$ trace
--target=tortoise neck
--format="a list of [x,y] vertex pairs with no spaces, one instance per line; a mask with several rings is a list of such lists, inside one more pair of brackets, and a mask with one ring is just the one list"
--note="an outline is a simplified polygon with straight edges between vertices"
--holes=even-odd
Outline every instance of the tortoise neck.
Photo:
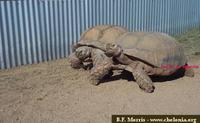
[[118,47],[113,55],[115,57],[122,57],[124,55],[123,50],[119,47]]
[[128,65],[132,63],[133,63],[134,60],[130,59],[127,55],[126,56],[123,52],[117,57],[116,58],[119,62],[123,64]]

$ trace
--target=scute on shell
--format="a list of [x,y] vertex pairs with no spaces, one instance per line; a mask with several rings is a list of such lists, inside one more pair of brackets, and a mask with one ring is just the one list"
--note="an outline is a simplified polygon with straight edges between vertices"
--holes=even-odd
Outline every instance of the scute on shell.
[[105,25],[99,25],[101,26],[96,26],[91,28],[84,32],[81,36],[80,41],[83,42],[98,41],[106,43],[112,43],[116,41],[121,35],[128,31],[128,30],[122,27],[117,26]]

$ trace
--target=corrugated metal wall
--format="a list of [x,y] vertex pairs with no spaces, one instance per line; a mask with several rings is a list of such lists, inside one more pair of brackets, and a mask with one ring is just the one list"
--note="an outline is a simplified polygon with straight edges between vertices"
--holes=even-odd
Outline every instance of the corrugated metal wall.
[[88,28],[96,25],[105,24],[120,25],[125,27],[132,31],[156,31],[165,32],[171,34],[180,33],[188,28],[197,27],[200,25],[200,0],[0,0],[0,69],[4,69],[22,65],[36,63],[44,61],[67,57],[70,52],[70,46],[76,42],[79,38],[81,33]]

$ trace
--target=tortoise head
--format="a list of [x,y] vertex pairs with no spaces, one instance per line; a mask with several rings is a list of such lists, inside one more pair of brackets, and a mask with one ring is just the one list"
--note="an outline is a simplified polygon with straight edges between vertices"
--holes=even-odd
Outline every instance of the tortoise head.
[[120,56],[123,51],[121,47],[121,46],[118,45],[113,43],[109,43],[107,44],[106,45],[106,50],[105,54],[110,57],[114,56],[115,57]]
[[82,61],[83,61],[89,57],[91,56],[91,51],[92,53],[91,49],[92,51],[91,47],[83,46],[80,47],[75,50],[75,55]]

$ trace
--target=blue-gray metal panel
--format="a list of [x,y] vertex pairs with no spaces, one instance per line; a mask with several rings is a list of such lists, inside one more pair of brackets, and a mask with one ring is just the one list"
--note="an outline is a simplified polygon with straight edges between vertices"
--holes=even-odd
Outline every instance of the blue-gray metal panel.
[[24,29],[25,29],[25,27],[24,22],[25,24],[24,20],[25,22],[24,17],[24,9],[23,11],[24,7],[24,1],[17,1],[19,2],[18,5],[18,10],[19,16],[18,14],[19,18],[19,25],[20,25],[19,29],[20,35],[19,33],[20,37],[21,48],[22,58],[22,65],[28,64],[27,63],[27,56],[28,58],[26,51],[26,47],[25,43],[26,43],[25,39],[25,35],[26,33]]
[[36,37],[35,36],[36,40],[36,44],[37,58],[37,62],[43,61],[42,60],[42,56],[41,41],[40,30],[39,26],[40,28],[39,24],[39,20],[38,15],[39,17],[38,10],[38,1],[36,0],[33,1],[34,15],[34,22],[35,28],[34,26],[35,32],[34,33]]
[[[72,43],[73,44],[78,41],[77,32],[77,25],[78,25],[76,16],[77,16],[76,12],[78,11],[76,10],[78,6],[76,6],[76,4],[77,0],[72,0],[72,16],[71,14],[72,18],[72,22],[73,28],[72,27],[73,31],[71,33],[73,34],[73,38]],[[89,14],[90,23],[92,26],[92,23],[90,13],[91,6],[89,5],[89,1],[88,4],[89,8],[88,6]]]
[[25,48],[26,52],[25,50],[27,58],[27,60],[26,58],[27,64],[32,64],[32,57],[31,48],[30,35],[29,18],[30,14],[27,12],[29,12],[27,6],[28,8],[28,2],[29,1],[25,0],[23,4],[24,6],[23,10],[24,14],[23,16],[24,24],[24,30],[25,36],[24,34],[25,38],[25,41],[24,39],[25,43]]
[[[56,58],[57,60],[60,56],[59,55],[59,37],[58,22],[58,18],[59,20],[58,15],[58,6],[57,3],[59,2],[54,0],[53,3],[53,10],[54,18],[53,23],[54,27],[55,31],[54,29],[54,34],[53,34],[55,37],[55,41],[54,39],[55,43],[55,48],[54,51],[55,49]],[[72,37],[74,37],[73,35]]]
[[[96,8],[97,4],[96,6],[97,1],[95,0],[91,0],[90,5],[95,7],[91,7],[91,16],[93,17],[92,22],[92,26],[96,25],[97,24],[96,21],[96,13],[95,15],[96,11]],[[77,20],[79,20],[79,16],[80,18],[79,13],[79,9],[80,5],[78,4],[79,7],[77,7]],[[80,30],[78,28],[80,27],[77,25],[77,29]],[[78,31],[77,30],[78,33],[77,34],[80,32]],[[79,3],[78,1],[77,3]],[[78,23],[78,21],[76,22]],[[78,35],[78,37],[79,37],[79,36]]]
[[[39,1],[39,9],[38,7],[39,15],[39,27],[41,36],[41,40],[42,54],[42,61],[47,61],[47,57],[46,46],[46,39],[45,24],[45,16],[44,9],[45,5],[44,7],[45,3],[45,1]],[[54,35],[57,36],[57,33]]]
[[117,10],[117,1],[113,1],[110,3],[114,6],[112,6],[112,11],[111,9],[113,18],[112,19],[113,25],[117,25],[117,13],[118,15]]
[[115,21],[115,25],[119,25],[120,23],[120,7],[119,0],[113,2],[116,3],[113,5],[117,5],[115,7],[115,12],[116,10],[115,15],[115,19],[117,19],[113,21]]
[[10,7],[11,2],[10,4],[11,1],[7,1],[6,4],[7,18],[7,24],[8,22],[7,26],[8,32],[7,31],[8,39],[10,53],[9,56],[10,54],[10,59],[11,67],[15,67],[16,66],[15,59],[14,44],[13,29],[13,25],[11,17],[12,17],[11,12],[11,5]]
[[123,14],[123,10],[124,6],[123,8],[123,2],[120,0],[119,3],[120,6],[119,9],[120,10],[118,16],[119,16],[118,21],[118,25],[121,25],[119,26],[123,25],[123,22],[124,18],[122,12]]
[[[73,40],[74,42],[73,38],[72,33],[73,35],[73,28],[72,30],[73,26],[72,28],[73,24],[72,15],[73,17],[72,12],[72,5],[70,4],[72,4],[71,0],[69,0],[70,2],[68,4],[68,8],[67,6],[68,10],[68,18],[69,16],[68,21],[69,19],[68,23],[69,27],[68,36],[69,41],[68,39],[69,43],[68,48],[70,48],[73,44]],[[88,12],[84,12],[86,13],[86,17],[87,19],[88,18],[87,13],[88,15]],[[86,22],[86,26],[89,26],[87,24],[89,23]],[[87,6],[86,2],[85,3]],[[86,5],[85,7],[87,8]],[[88,19],[85,20],[87,21]]]
[[45,17],[44,15],[45,21],[45,26],[46,40],[46,44],[47,42],[46,46],[47,50],[46,48],[47,54],[47,60],[51,60],[52,59],[51,48],[51,44],[50,40],[51,42],[50,35],[50,27],[49,18],[50,18],[48,9],[49,9],[48,5],[49,7],[49,1],[44,1],[44,11],[45,15],[44,13]]
[[[4,69],[5,67],[3,55],[3,42],[1,34],[1,31],[0,33],[0,69]],[[0,24],[0,30],[2,27],[1,26],[1,22]],[[1,10],[0,12],[1,14]],[[1,21],[1,18],[0,20]]]
[[126,3],[126,18],[125,16],[126,20],[126,26],[130,31],[130,12],[133,12],[129,10],[131,10],[130,5],[131,2],[129,1],[131,0],[127,0]]
[[49,21],[49,25],[50,31],[49,29],[50,35],[50,41],[51,53],[51,57],[53,60],[56,59],[55,46],[55,38],[54,29],[55,31],[54,26],[54,21],[53,6],[53,1],[49,1],[49,9],[48,7],[49,11],[49,18],[50,16]]
[[8,30],[7,26],[8,26],[7,22],[7,18],[6,14],[7,16],[6,5],[6,1],[2,3],[0,3],[2,5],[0,6],[1,12],[1,26],[2,24],[1,28],[2,27],[1,31],[2,35],[3,44],[2,44],[4,56],[3,56],[5,60],[4,61],[4,62],[6,66],[6,68],[10,68],[11,65],[10,60],[10,56],[9,43],[8,45],[9,41],[8,38],[9,38],[7,34],[8,34]]
[[15,46],[15,55],[16,65],[18,66],[22,64],[21,57],[22,55],[20,51],[21,51],[21,48],[19,34],[19,27],[18,20],[18,16],[17,9],[18,11],[17,6],[17,2],[12,2],[12,11],[13,9],[12,14],[13,20],[12,18],[14,26],[13,28],[14,32],[13,36],[14,35],[15,42],[14,40],[15,44],[14,48]]
[[[69,42],[68,38],[69,40],[68,35],[68,25],[69,27],[68,23],[68,19],[67,6],[67,1],[64,1],[63,6],[64,4],[63,9],[63,16],[64,22],[63,20],[64,30],[64,50],[65,48],[64,53],[66,57],[70,52],[69,51]],[[82,16],[84,12],[82,10],[84,9],[81,8],[82,14]],[[81,5],[83,3],[81,0]]]
[[104,24],[103,23],[103,19],[104,11],[104,5],[103,7],[104,0],[98,0],[99,2],[99,13],[100,21],[100,25]]
[[29,17],[30,31],[30,36],[31,48],[32,62],[33,63],[37,63],[37,56],[36,51],[37,53],[36,48],[36,39],[35,30],[34,25],[35,27],[34,22],[34,15],[33,11],[34,11],[32,6],[33,2],[34,1],[29,0],[28,3],[29,15],[30,19]]
[[[94,7],[92,7],[92,1],[96,1],[94,0],[88,0],[88,7],[89,5],[88,9],[88,13],[89,21],[88,26],[89,24],[91,28],[94,24],[93,25],[94,15],[93,17],[92,12]],[[75,29],[74,33],[77,34],[77,32]],[[73,19],[76,20],[76,18]],[[76,42],[78,40],[77,38]],[[75,23],[74,25],[76,25]],[[74,8],[75,8],[75,7],[74,6]],[[77,6],[77,8],[78,8],[78,7]],[[76,35],[76,37],[77,37],[77,36]]]
[[167,15],[166,13],[167,18],[166,29],[166,33],[168,33],[169,35],[170,31],[170,26],[169,28],[170,22],[170,17],[169,19],[170,13],[170,8],[169,10],[170,5],[170,1],[168,0],[167,1],[166,5],[167,11]]
[[123,26],[127,28],[131,31],[155,31],[164,32],[171,34],[181,33],[189,28],[200,27],[200,0],[16,0],[8,1],[0,0],[0,69],[10,68],[26,64],[38,63],[38,62],[51,60],[66,57],[70,54],[72,45],[78,41],[82,32],[87,29],[93,26],[103,24],[109,24]]
[[63,35],[64,31],[63,20],[62,12],[63,14],[62,10],[63,12],[63,2],[65,1],[61,1],[58,3],[59,9],[58,11],[59,15],[58,13],[59,19],[59,34],[60,48],[60,58],[63,58],[64,56],[64,46],[63,48],[64,44],[64,40],[63,37],[64,33]]
[[127,8],[127,1],[129,0],[124,0],[126,1],[122,1],[124,6],[122,7],[123,9],[123,14],[122,12],[123,18],[123,24],[121,25],[123,25],[127,28],[128,28],[127,23],[126,21],[128,16],[127,15],[127,10],[126,12]]
[[[85,11],[85,18],[88,18],[89,16],[89,5],[88,0],[86,0],[84,4],[85,8],[84,13]],[[84,19],[87,21],[85,23],[87,29],[89,25],[88,25],[89,23],[89,19]],[[102,0],[102,1],[103,1],[104,0]],[[70,10],[70,9],[69,8],[69,10]]]

